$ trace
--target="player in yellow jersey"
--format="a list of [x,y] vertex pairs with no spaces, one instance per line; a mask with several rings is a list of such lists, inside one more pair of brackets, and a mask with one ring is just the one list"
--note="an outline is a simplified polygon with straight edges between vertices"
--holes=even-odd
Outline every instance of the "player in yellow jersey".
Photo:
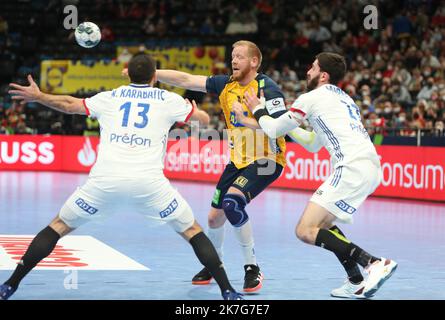
[[[287,111],[285,106],[283,94],[275,82],[265,75],[258,72],[262,58],[259,48],[253,43],[249,41],[239,41],[233,44],[232,59],[232,75],[204,76],[190,74],[173,70],[157,70],[158,80],[164,83],[192,90],[217,94],[225,117],[231,151],[231,161],[226,167],[216,187],[208,218],[209,229],[208,234],[221,258],[224,235],[224,224],[227,219],[234,227],[237,238],[241,246],[245,260],[244,266],[245,272],[244,292],[251,292],[258,291],[262,286],[263,277],[256,260],[252,228],[245,208],[248,203],[279,177],[285,165],[285,138],[270,139],[261,130],[256,120],[243,102],[243,97],[246,90],[252,88],[259,94],[263,90],[269,116],[278,117]],[[212,278],[210,273],[205,267],[192,280],[192,284],[209,284]]]

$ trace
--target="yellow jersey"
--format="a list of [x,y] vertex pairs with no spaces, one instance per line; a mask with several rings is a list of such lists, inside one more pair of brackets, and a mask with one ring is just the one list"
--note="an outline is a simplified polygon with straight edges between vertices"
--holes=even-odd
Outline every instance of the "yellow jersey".
[[227,75],[218,75],[207,78],[206,85],[207,92],[217,94],[224,114],[228,135],[228,141],[231,152],[231,160],[238,169],[244,168],[256,160],[266,158],[274,161],[285,167],[286,164],[285,155],[286,146],[284,136],[277,139],[271,139],[260,129],[255,130],[237,122],[235,114],[231,107],[236,100],[243,105],[244,113],[249,118],[255,119],[252,114],[243,101],[244,93],[252,87],[260,96],[260,90],[263,90],[266,101],[266,108],[270,116],[276,118],[282,115],[287,111],[284,100],[284,96],[276,83],[264,74],[260,74],[246,86],[242,86]]

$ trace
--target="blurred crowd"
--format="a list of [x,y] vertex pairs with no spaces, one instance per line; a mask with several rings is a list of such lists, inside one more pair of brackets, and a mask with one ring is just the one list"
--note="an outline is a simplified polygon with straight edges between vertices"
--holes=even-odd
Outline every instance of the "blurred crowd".
[[[289,0],[211,1],[148,0],[136,1],[101,0],[90,1],[74,0],[61,0],[44,1],[22,0],[21,3],[29,3],[43,12],[60,12],[65,4],[76,4],[86,20],[98,21],[107,50],[99,52],[112,59],[116,57],[115,45],[131,39],[137,44],[161,41],[180,40],[184,43],[226,45],[229,53],[233,42],[240,39],[248,39],[257,43],[264,53],[262,71],[276,81],[284,92],[288,105],[306,89],[306,71],[319,51],[334,51],[346,56],[348,64],[348,73],[339,86],[354,98],[362,113],[364,123],[370,134],[405,136],[426,135],[444,137],[445,105],[445,1],[421,0],[388,1],[354,0],[293,1]],[[0,133],[46,133],[81,134],[87,129],[85,119],[81,117],[66,117],[35,105],[24,107],[11,102],[6,92],[8,81],[22,79],[26,73],[33,73],[38,78],[39,62],[43,55],[48,56],[48,51],[39,54],[39,45],[31,52],[24,52],[14,40],[26,38],[20,33],[26,33],[15,21],[11,21],[5,11],[0,10],[0,58],[17,61],[13,74],[4,76],[0,64]],[[211,114],[211,128],[222,131],[224,127],[223,117],[216,96],[200,95],[201,107]],[[374,4],[378,9],[378,29],[365,29],[363,23],[366,16],[363,12],[364,5]],[[75,57],[76,49],[63,51],[63,45],[70,46],[62,41],[61,48],[54,48],[54,54],[56,58],[69,53],[69,58]],[[42,49],[47,45],[46,39],[41,39]],[[225,63],[230,68],[230,53]],[[22,18],[33,20],[35,15]],[[10,1],[2,1],[0,8]],[[79,92],[78,96],[84,96],[86,92]]]

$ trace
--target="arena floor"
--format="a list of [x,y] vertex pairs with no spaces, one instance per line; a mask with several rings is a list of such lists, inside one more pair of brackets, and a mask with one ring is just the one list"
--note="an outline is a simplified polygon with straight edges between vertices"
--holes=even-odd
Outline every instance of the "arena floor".
[[[220,299],[219,290],[215,282],[208,286],[192,286],[190,279],[201,267],[190,246],[167,226],[159,226],[134,213],[122,211],[102,222],[88,224],[78,229],[62,244],[57,256],[53,256],[54,265],[47,264],[45,270],[34,270],[24,280],[12,299],[71,299],[178,300],[201,299]],[[445,204],[377,198],[370,198],[358,211],[353,225],[343,225],[342,229],[352,241],[375,255],[392,258],[400,264],[397,271],[373,299],[445,299]],[[306,245],[296,239],[294,228],[311,193],[269,189],[253,201],[247,208],[254,228],[257,258],[266,278],[261,292],[245,297],[254,300],[310,300],[331,299],[330,290],[341,285],[345,277],[344,271],[332,253]],[[8,278],[13,268],[11,256],[19,257],[20,243],[26,242],[26,235],[34,235],[49,223],[69,195],[87,179],[86,174],[35,172],[0,172],[0,283]],[[188,201],[201,225],[206,226],[206,218],[214,188],[213,184],[172,181],[174,185]],[[226,224],[226,236],[224,261],[229,277],[236,288],[242,290],[244,272],[241,253],[230,226]],[[79,262],[79,266],[63,267],[63,261]],[[83,243],[78,248],[75,243]]]

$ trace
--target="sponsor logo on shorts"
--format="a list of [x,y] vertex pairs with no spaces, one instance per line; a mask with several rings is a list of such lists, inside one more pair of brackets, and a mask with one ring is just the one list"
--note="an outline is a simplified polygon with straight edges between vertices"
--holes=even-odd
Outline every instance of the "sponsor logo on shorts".
[[322,196],[324,191],[320,189],[319,189],[314,193],[320,196]]
[[353,214],[356,210],[357,209],[353,207],[348,204],[342,200],[335,202],[335,205],[343,211],[349,214]]
[[244,187],[247,184],[248,180],[248,179],[242,176],[240,176],[235,180],[234,184],[240,186],[240,187]]
[[95,208],[86,203],[82,198],[78,198],[75,202],[81,209],[85,211],[89,214],[92,215],[96,213],[99,210]]
[[213,196],[212,203],[216,205],[219,205],[220,199],[221,191],[220,189],[216,189],[214,194]]
[[178,203],[176,199],[174,199],[168,206],[168,207],[159,213],[162,219],[168,216],[174,212],[178,206]]

